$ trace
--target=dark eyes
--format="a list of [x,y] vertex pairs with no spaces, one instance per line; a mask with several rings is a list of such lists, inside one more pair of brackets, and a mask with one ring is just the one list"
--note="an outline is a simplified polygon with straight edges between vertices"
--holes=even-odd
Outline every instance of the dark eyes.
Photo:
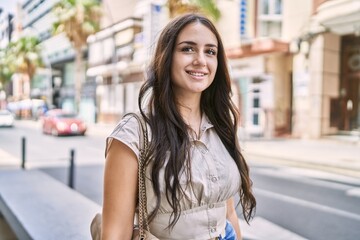
[[216,55],[216,51],[214,49],[210,49],[206,51],[208,52],[207,53],[211,55]]
[[[184,47],[180,50],[183,52],[195,52],[195,49],[192,47]],[[216,51],[214,49],[210,48],[208,49],[206,49],[205,52],[207,54],[216,56],[214,55],[216,55]]]
[[191,47],[183,47],[181,50],[181,51],[186,52],[194,52],[194,49]]

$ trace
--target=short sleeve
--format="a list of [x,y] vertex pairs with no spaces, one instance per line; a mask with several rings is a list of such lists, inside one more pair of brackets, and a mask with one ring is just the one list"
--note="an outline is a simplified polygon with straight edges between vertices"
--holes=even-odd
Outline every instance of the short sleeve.
[[139,151],[140,153],[139,147],[140,143],[139,145],[140,138],[139,140],[140,128],[139,123],[135,117],[130,115],[128,115],[123,118],[116,126],[111,134],[107,137],[106,141],[105,154],[105,158],[113,140],[117,140],[121,142],[127,146],[134,152],[138,159],[139,159]]

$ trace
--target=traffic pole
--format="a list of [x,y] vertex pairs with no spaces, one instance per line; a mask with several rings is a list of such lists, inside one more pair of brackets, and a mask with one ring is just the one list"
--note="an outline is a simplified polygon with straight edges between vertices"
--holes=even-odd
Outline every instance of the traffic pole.
[[76,150],[72,149],[70,151],[70,160],[69,173],[68,186],[73,189],[74,189],[74,180],[75,166],[75,162],[74,164],[75,158],[75,151]]
[[24,137],[22,137],[21,141],[21,145],[22,159],[21,168],[24,169],[25,169],[26,153],[26,138]]

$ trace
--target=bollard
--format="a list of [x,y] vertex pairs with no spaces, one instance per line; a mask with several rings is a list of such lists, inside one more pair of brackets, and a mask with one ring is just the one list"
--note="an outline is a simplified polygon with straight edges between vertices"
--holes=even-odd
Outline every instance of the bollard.
[[70,151],[70,160],[69,173],[68,186],[73,189],[74,189],[74,178],[75,166],[74,161],[75,155],[75,151],[76,150],[72,149]]
[[26,138],[24,137],[22,137],[21,141],[21,145],[22,159],[21,168],[24,169],[25,169],[26,153]]

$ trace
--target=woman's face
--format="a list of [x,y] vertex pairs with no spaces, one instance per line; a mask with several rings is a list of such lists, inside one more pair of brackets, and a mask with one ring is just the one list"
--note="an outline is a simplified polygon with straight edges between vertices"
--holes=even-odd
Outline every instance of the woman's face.
[[194,22],[186,26],[179,34],[177,38],[173,52],[171,71],[171,75],[174,92],[178,96],[192,94],[201,94],[204,90],[210,86],[214,79],[218,63],[217,57],[218,47],[218,42],[216,36],[204,25],[198,22]]

